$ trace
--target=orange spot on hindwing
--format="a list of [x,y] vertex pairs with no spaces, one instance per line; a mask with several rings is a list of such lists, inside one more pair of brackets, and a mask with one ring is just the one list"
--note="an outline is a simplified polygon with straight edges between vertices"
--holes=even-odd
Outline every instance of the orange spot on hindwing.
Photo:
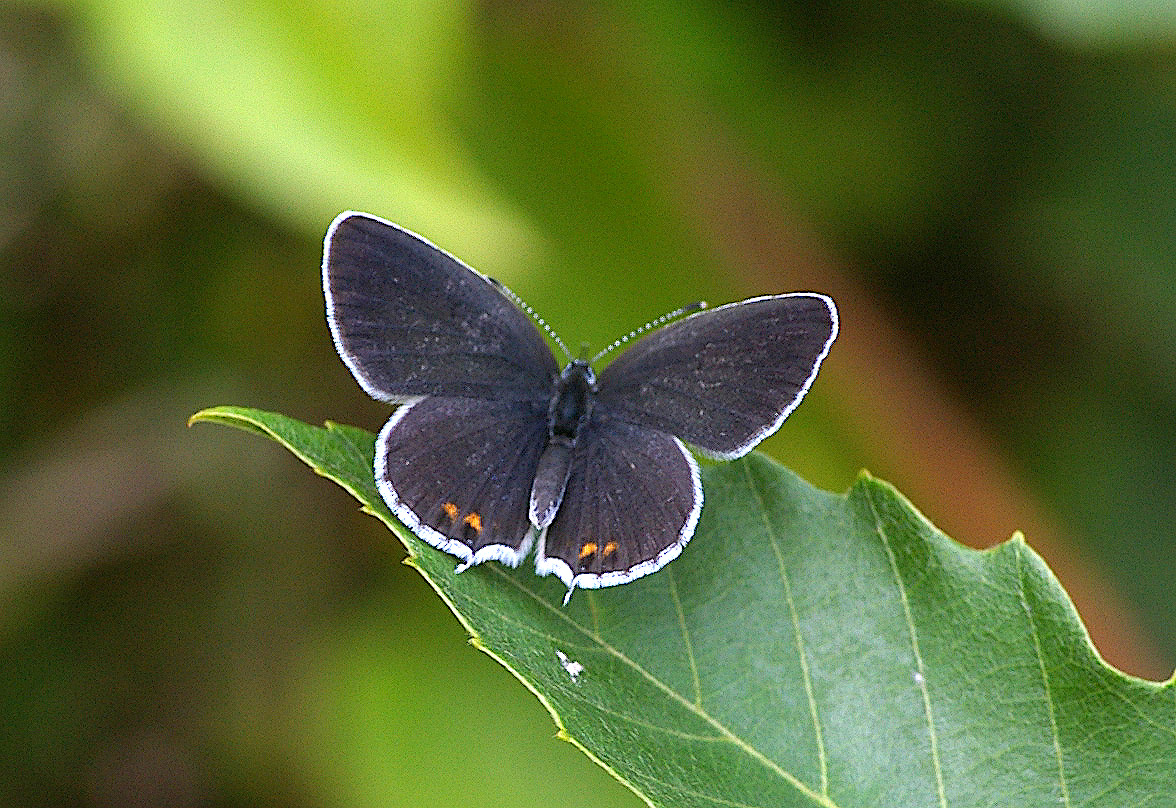
[[613,541],[608,541],[603,549],[602,554],[604,558],[608,558],[615,554],[618,548],[617,542]]
[[441,507],[440,524],[444,526],[447,525],[452,525],[456,523],[459,512],[457,506],[452,502],[445,502]]
[[462,520],[466,528],[466,538],[472,540],[482,533],[483,527],[482,518],[478,512],[472,511]]
[[591,561],[597,552],[598,546],[595,542],[587,541],[580,548],[578,556],[581,565],[584,565]]

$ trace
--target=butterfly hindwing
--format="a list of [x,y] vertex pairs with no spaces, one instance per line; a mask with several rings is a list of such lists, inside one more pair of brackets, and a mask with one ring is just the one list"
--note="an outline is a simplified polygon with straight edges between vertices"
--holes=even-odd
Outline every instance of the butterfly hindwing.
[[547,431],[545,403],[491,402],[475,399],[426,398],[400,408],[381,431],[376,444],[375,475],[380,492],[398,518],[424,541],[473,565],[492,558],[515,567],[530,549],[529,493]]
[[328,230],[324,244],[323,279],[329,325],[339,353],[365,390],[376,399],[398,401],[424,395],[510,400],[548,394],[558,368],[549,347],[533,323],[493,282],[421,237],[377,217],[349,211],[337,217]]
[[693,314],[649,334],[628,349],[599,374],[599,391],[594,407],[612,417],[678,437],[711,456],[730,458],[741,456],[775,431],[803,397],[838,331],[837,311],[829,298],[812,292],[756,298]]
[[594,418],[585,428],[575,449],[562,504],[542,539],[535,564],[539,574],[555,574],[570,588],[595,588],[623,583],[653,572],[676,557],[693,534],[703,500],[697,463],[679,440],[669,435],[605,418]]

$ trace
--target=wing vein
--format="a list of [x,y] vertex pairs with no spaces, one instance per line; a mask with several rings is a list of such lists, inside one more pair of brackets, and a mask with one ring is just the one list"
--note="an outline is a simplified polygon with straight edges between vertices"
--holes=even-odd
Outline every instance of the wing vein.
[[[501,429],[498,425],[486,422],[479,425],[471,425],[467,420],[466,428],[449,434],[444,440],[439,440],[437,444],[451,444],[466,440],[473,436],[493,433]],[[411,453],[406,452],[401,454],[404,459],[410,461],[415,461],[436,451],[436,444],[422,444],[419,449]],[[519,429],[520,434],[525,430]]]
[[391,347],[384,350],[374,352],[374,356],[381,356],[399,359],[406,358],[420,358],[433,360],[459,358],[475,358],[479,360],[494,360],[500,363],[523,371],[528,375],[535,376],[537,383],[541,377],[535,371],[534,367],[506,354],[485,352],[480,353],[470,350],[427,351],[421,350],[405,350]]

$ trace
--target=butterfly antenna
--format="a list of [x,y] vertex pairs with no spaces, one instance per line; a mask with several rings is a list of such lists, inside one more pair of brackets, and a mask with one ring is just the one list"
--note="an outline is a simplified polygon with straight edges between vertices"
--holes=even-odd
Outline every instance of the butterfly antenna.
[[557,344],[564,354],[568,361],[572,361],[573,358],[565,344],[555,331],[526,303],[515,293],[496,279],[488,277],[488,280],[521,309]]
[[594,364],[599,359],[633,339],[650,330],[658,327],[669,321],[705,308],[707,304],[701,300],[675,310],[647,323],[618,339],[597,354],[590,360],[590,364]]

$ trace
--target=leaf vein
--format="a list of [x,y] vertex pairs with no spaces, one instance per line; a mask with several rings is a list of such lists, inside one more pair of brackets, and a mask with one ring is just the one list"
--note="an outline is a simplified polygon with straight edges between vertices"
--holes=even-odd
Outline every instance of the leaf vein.
[[582,700],[596,710],[602,713],[613,716],[624,722],[656,732],[686,740],[707,743],[718,743],[727,744],[731,742],[729,738],[719,735],[710,736],[687,732],[658,724],[619,711],[590,699],[584,697]]
[[780,538],[773,523],[767,517],[769,510],[761,490],[751,476],[750,467],[743,463],[743,471],[749,489],[759,502],[758,512],[763,516],[764,525],[774,554],[776,558],[787,604],[808,708],[813,725],[820,776],[821,794],[828,794],[828,760],[809,667],[807,650],[804,644],[795,602],[792,593],[789,577],[780,545]]
[[815,791],[732,731],[717,719],[666,684],[620,650],[606,641],[600,635],[591,633],[583,626],[571,619],[568,614],[513,577],[495,568],[501,578],[528,596],[557,619],[563,621],[574,630],[587,636],[599,644],[600,649],[611,655],[619,662],[627,666],[657,689],[714,728],[737,748],[778,776],[798,791],[825,808],[838,808],[828,796]]
[[668,790],[672,790],[684,795],[703,800],[718,805],[727,806],[731,808],[764,808],[764,806],[732,801],[710,794],[687,788],[678,783],[671,783],[659,778],[646,775],[645,779],[650,782],[656,783]]
[[875,530],[886,553],[893,577],[898,590],[918,675],[916,681],[922,697],[925,718],[928,725],[931,761],[935,779],[938,801],[941,808],[947,808],[947,802],[942,769],[938,748],[938,735],[934,722],[924,663],[919,646],[917,632],[905,584],[901,576],[896,556],[884,528],[872,492],[867,490],[866,497],[874,520]]
[[1043,688],[1055,758],[1058,771],[1058,783],[1061,790],[1062,804],[1068,806],[1072,805],[1069,792],[1054,705],[1049,674],[1046,666],[1033,612],[1025,593],[1025,580],[1022,565],[1022,556],[1019,548],[1015,554],[1017,568],[1018,596],[1025,615],[1034,649],[1034,654],[1038,664]]
[[702,707],[702,697],[700,677],[697,665],[692,642],[686,620],[683,607],[678,592],[673,569],[666,569],[665,572],[681,630],[692,679],[695,697],[693,702],[697,707]]

